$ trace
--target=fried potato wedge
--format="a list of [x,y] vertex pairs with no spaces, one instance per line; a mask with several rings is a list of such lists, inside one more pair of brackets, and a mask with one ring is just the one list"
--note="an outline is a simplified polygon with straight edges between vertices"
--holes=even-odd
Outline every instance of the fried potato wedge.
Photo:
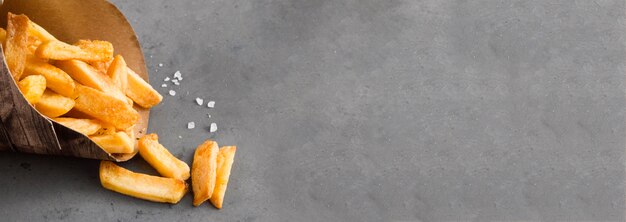
[[64,96],[72,98],[75,94],[74,90],[75,86],[75,82],[67,73],[62,70],[39,59],[34,57],[28,57],[27,60],[24,71],[24,75],[41,75],[46,78],[47,87],[53,91]]
[[65,61],[57,61],[56,64],[60,69],[64,71],[75,80],[80,83],[86,86],[99,90],[112,96],[122,101],[128,102],[127,98],[114,84],[105,74],[99,72],[94,68],[88,64],[82,61],[76,60],[69,60]]
[[124,59],[121,55],[116,55],[118,56],[115,56],[109,67],[107,71],[107,74],[117,88],[124,93],[126,92],[127,86],[127,74],[128,72],[126,63]]
[[103,61],[91,62],[89,64],[94,68],[101,73],[107,73],[108,69],[113,61],[113,59],[107,61]]
[[11,13],[8,13],[7,26],[7,37],[4,50],[5,59],[10,71],[12,75],[15,80],[19,80],[24,70],[28,48],[27,46],[28,42],[28,34],[29,20],[27,16],[23,15],[15,15]]
[[111,134],[92,136],[89,138],[97,144],[108,153],[134,153],[134,142],[127,133],[122,131],[118,131],[117,133]]
[[160,177],[137,173],[128,170],[118,166],[110,161],[101,161],[99,173],[102,186],[107,189],[120,193],[142,199],[157,202],[170,203],[175,204],[179,202],[188,190],[188,186],[184,181],[176,179]]
[[159,143],[157,134],[149,134],[142,137],[138,142],[139,153],[142,157],[145,160],[163,176],[166,177],[184,180],[188,179],[190,176],[190,169],[188,165],[184,162],[178,159],[169,152],[163,145]]
[[198,206],[210,198],[213,194],[215,186],[217,169],[217,159],[219,147],[216,141],[207,140],[196,148],[194,155],[192,166],[192,188],[194,196],[193,205]]
[[34,104],[38,103],[44,92],[46,88],[46,80],[43,76],[39,75],[32,75],[26,77],[19,81],[18,86],[20,90],[26,99],[30,104]]
[[60,116],[66,113],[74,107],[75,101],[69,98],[56,93],[49,90],[45,90],[39,101],[35,104],[35,108],[40,112],[46,116],[52,118]]
[[110,42],[102,41],[92,41],[82,40],[77,43],[77,45],[72,45],[59,41],[52,40],[41,44],[37,49],[35,53],[36,56],[41,58],[57,60],[70,60],[95,61],[105,61],[110,60],[113,56],[113,47]]
[[132,99],[135,103],[144,108],[149,108],[156,105],[162,101],[163,97],[149,84],[136,73],[132,69],[128,68],[127,77],[127,81],[126,96]]
[[79,96],[75,99],[76,103],[75,108],[79,111],[96,118],[104,122],[112,125],[118,129],[123,130],[132,126],[139,120],[139,116],[138,112],[124,101],[119,100],[113,96],[83,85],[77,84],[76,87],[76,92]]
[[37,37],[41,42],[55,41],[59,41],[56,38],[43,28],[34,22],[33,21],[29,21],[29,26],[28,33],[29,35]]
[[78,132],[88,136],[93,135],[101,129],[101,125],[99,121],[91,119],[81,119],[65,117],[61,117],[57,118],[53,118],[54,121],[59,122],[58,123]]
[[215,189],[212,196],[211,195],[210,201],[216,208],[221,209],[223,202],[233,163],[236,150],[236,146],[227,146],[220,149],[217,159],[217,176],[216,180]]

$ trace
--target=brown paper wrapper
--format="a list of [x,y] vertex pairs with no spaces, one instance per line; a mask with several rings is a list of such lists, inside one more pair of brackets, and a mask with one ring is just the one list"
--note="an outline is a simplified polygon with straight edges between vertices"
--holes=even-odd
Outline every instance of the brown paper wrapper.
[[[123,55],[127,64],[131,68],[147,81],[148,75],[140,45],[132,28],[121,12],[113,5],[103,0],[5,0],[0,7],[0,26],[6,27],[7,12],[27,15],[31,20],[43,27],[60,40],[70,43],[75,42],[80,39],[103,40],[109,41],[115,46],[115,53]],[[0,53],[1,60],[0,67],[0,150],[50,155],[61,155],[104,160],[123,161],[130,159],[137,153],[137,148],[133,154],[110,154],[106,152],[84,135],[63,126],[43,116],[30,105],[21,94],[7,67],[3,54]],[[135,128],[135,137],[140,137],[146,132],[149,116],[149,110],[135,106],[141,117]]]

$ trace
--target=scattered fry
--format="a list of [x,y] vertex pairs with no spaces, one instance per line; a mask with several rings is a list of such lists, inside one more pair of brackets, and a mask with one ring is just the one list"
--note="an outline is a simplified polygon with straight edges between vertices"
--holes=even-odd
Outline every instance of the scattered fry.
[[28,51],[27,45],[28,43],[28,34],[27,32],[29,19],[24,15],[15,15],[9,12],[7,22],[7,36],[6,45],[4,53],[6,62],[12,75],[15,80],[19,80],[24,70],[25,62]]
[[20,81],[19,80],[18,86],[20,90],[26,99],[30,104],[34,104],[38,103],[42,96],[46,88],[46,80],[43,76],[39,75],[32,75],[26,77]]
[[138,198],[156,202],[170,203],[175,204],[179,202],[187,191],[188,187],[184,181],[176,179],[160,177],[137,173],[124,169],[109,161],[101,161],[100,166],[100,180],[103,187],[110,190],[120,193]]
[[45,90],[39,101],[35,104],[35,108],[44,115],[51,118],[57,117],[62,115],[66,113],[73,108],[75,104],[74,100],[71,99],[48,90]]
[[53,118],[54,121],[59,122],[58,123],[76,131],[85,135],[90,136],[88,135],[93,135],[101,129],[101,125],[98,120],[86,119],[80,119],[65,117],[61,117],[57,118]]
[[185,180],[190,177],[190,169],[188,165],[184,162],[178,159],[169,152],[164,146],[159,143],[157,134],[149,134],[142,137],[138,142],[138,146],[140,155],[153,167],[163,176],[176,179]]
[[228,182],[234,160],[236,150],[236,146],[227,146],[220,149],[217,159],[217,176],[215,184],[215,189],[212,196],[211,195],[210,201],[216,208],[221,209],[222,207],[223,201],[227,187]]
[[192,167],[192,188],[194,195],[193,205],[198,206],[210,198],[214,191],[216,181],[217,165],[217,159],[219,148],[218,144],[214,141],[208,140],[196,147]]

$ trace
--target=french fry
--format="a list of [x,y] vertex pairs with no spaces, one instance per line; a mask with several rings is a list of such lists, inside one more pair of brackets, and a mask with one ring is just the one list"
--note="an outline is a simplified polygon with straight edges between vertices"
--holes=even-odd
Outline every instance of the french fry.
[[4,54],[6,62],[13,77],[16,81],[20,79],[24,70],[25,62],[28,51],[27,45],[28,43],[28,34],[27,32],[29,24],[29,20],[27,16],[23,15],[15,15],[11,13],[8,13],[7,26],[7,37]]
[[57,60],[80,60],[93,62],[94,61],[107,61],[113,57],[113,48],[110,42],[102,41],[85,41],[79,42],[79,45],[72,45],[59,41],[52,40],[42,44],[36,49],[35,55],[41,58]]
[[162,145],[158,141],[158,136],[155,134],[149,134],[142,137],[138,142],[139,152],[143,159],[159,172],[162,176],[176,179],[185,180],[190,177],[190,169],[188,165],[184,162],[178,159],[174,156]]
[[144,80],[136,73],[132,69],[128,68],[127,77],[127,81],[126,96],[127,96],[140,106],[144,108],[149,108],[161,102],[163,98],[153,87]]
[[7,36],[7,33],[5,29],[4,28],[0,28],[0,41],[3,47],[4,48],[5,48],[5,44]]
[[192,165],[192,188],[194,195],[193,205],[198,206],[210,198],[213,194],[216,182],[217,164],[217,159],[219,147],[216,141],[207,140],[196,148]]
[[29,21],[29,26],[28,33],[29,35],[37,37],[41,42],[54,41],[52,40],[56,41],[57,39],[43,28],[37,24],[31,21]]
[[38,103],[42,96],[46,88],[46,80],[43,76],[39,75],[32,75],[26,77],[19,81],[18,86],[20,90],[26,99],[30,104],[34,104]]
[[65,117],[61,117],[57,118],[53,118],[54,121],[71,129],[88,136],[91,135],[95,134],[97,132],[101,129],[101,125],[99,121],[90,119],[80,119]]
[[46,78],[47,87],[53,91],[64,96],[72,98],[75,94],[74,90],[75,86],[74,80],[66,73],[62,70],[39,59],[34,57],[28,57],[27,60],[24,71],[24,75],[30,75],[32,74],[41,75]]
[[76,86],[76,92],[79,96],[75,99],[76,103],[75,108],[79,111],[96,118],[106,123],[108,123],[121,130],[126,129],[134,125],[139,119],[139,115],[137,111],[130,106],[124,101],[122,101],[112,96],[92,88],[78,84]]
[[58,94],[49,90],[45,90],[39,101],[35,104],[35,108],[40,112],[46,116],[52,118],[60,116],[66,113],[73,108],[75,104],[74,100],[64,96]]
[[66,61],[57,61],[56,65],[62,70],[64,71],[76,81],[86,86],[99,90],[127,103],[128,103],[127,97],[115,86],[111,79],[110,79],[104,74],[99,72],[88,64],[82,61],[76,60],[68,60]]
[[188,186],[184,181],[176,179],[160,177],[137,173],[128,170],[118,166],[110,161],[101,161],[99,173],[102,186],[107,189],[120,193],[142,199],[157,202],[170,203],[175,204],[179,202],[188,190]]
[[91,136],[90,139],[97,144],[108,153],[134,153],[134,143],[127,133],[122,131],[120,131],[113,134]]
[[107,71],[107,75],[113,80],[114,85],[116,85],[118,89],[124,93],[126,92],[127,86],[127,74],[128,72],[126,63],[124,59],[121,55],[118,55],[114,57],[114,58]]
[[89,64],[94,68],[101,73],[107,73],[109,67],[113,61],[113,59],[107,61],[103,61],[91,62]]
[[117,132],[115,127],[111,125],[104,124],[94,135],[112,135],[116,133]]
[[212,196],[211,195],[210,201],[216,208],[221,209],[223,202],[233,163],[236,150],[236,146],[227,146],[220,149],[217,159],[217,166],[218,164],[217,172],[217,176],[216,180],[215,189]]

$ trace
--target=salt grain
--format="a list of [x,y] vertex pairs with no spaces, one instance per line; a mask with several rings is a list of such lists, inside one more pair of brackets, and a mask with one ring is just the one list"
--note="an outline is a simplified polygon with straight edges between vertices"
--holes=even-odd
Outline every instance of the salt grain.
[[210,128],[210,132],[212,133],[217,131],[217,127],[216,123],[211,123]]
[[159,67],[163,67],[163,64],[161,63],[158,64]]
[[187,126],[188,129],[192,129],[195,128],[195,123],[193,122],[189,122]]
[[179,135],[178,138],[181,139],[182,139],[182,136]]
[[180,85],[180,83],[178,82],[174,82],[175,85]]
[[163,80],[166,81],[170,81],[170,79],[171,78],[167,77]]
[[180,71],[176,71],[174,74],[174,78],[177,78],[178,80],[182,80],[182,75]]
[[166,86],[167,88],[167,84],[162,84],[161,87],[165,88]]
[[202,105],[203,103],[203,99],[199,98],[196,98],[195,100],[198,105]]
[[169,94],[172,96],[175,96],[176,94],[177,93],[173,90],[169,90]]
[[215,104],[215,101],[210,101],[207,103],[207,107],[212,108],[214,108]]

